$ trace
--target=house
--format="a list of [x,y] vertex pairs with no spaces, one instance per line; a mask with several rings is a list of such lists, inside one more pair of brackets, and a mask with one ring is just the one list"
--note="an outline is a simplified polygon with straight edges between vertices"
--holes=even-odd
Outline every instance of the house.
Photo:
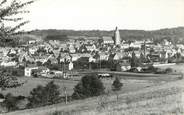
[[57,58],[52,54],[48,56],[46,57],[49,57],[45,60],[46,61],[42,63],[46,63],[49,59],[51,63],[52,64],[57,64],[58,62]]
[[113,58],[113,60],[118,60],[122,59],[124,55],[122,54],[124,53],[116,53]]
[[120,45],[121,50],[122,49],[126,49],[130,47],[131,46],[127,43]]
[[72,70],[74,67],[72,62],[70,61],[68,68],[68,70]]
[[69,52],[71,53],[75,53],[76,51],[75,47],[73,46],[74,47],[69,47]]
[[6,67],[13,67],[17,65],[17,62],[13,61],[2,61],[0,65]]
[[34,53],[38,50],[37,49],[36,47],[31,47],[33,48],[29,48],[29,53],[32,54],[36,54]]
[[153,53],[148,55],[148,59],[152,62],[159,62],[160,60],[160,54],[155,52]]
[[176,44],[176,46],[180,49],[184,49],[184,45],[182,44]]
[[114,41],[112,37],[108,36],[103,36],[102,39],[104,44],[114,44]]
[[29,39],[28,44],[34,44],[38,41],[34,40],[30,40]]
[[9,49],[7,48],[2,48],[1,46],[0,51],[1,52],[3,53],[3,56],[7,56],[7,55],[9,51]]
[[16,50],[12,48],[12,49],[9,50],[8,54],[17,54],[17,51]]
[[137,58],[138,57],[139,58],[141,54],[141,51],[137,50],[135,51],[134,52]]
[[34,59],[35,57],[35,62],[41,62],[42,64],[46,62],[47,62],[48,55],[44,55],[46,56],[35,56]]
[[37,70],[39,68],[37,66],[34,66],[30,67],[25,67],[24,71],[24,75],[27,77],[31,77],[32,76],[32,72],[33,70]]
[[72,63],[73,62],[76,61],[80,58],[79,54],[70,54],[71,58]]
[[26,53],[25,58],[22,59],[26,59],[24,60],[31,62],[35,62],[35,59],[31,56],[27,54]]
[[119,63],[118,65],[117,63],[116,70],[117,71],[126,71],[131,69],[131,67],[130,63]]
[[51,76],[52,74],[57,77],[63,76],[63,71],[59,71],[54,70],[50,71]]
[[69,54],[63,53],[61,54],[60,55],[60,62],[70,61],[71,60],[71,56]]
[[50,71],[47,67],[41,66],[39,67],[38,68],[39,73],[40,71],[41,76],[47,77]]
[[102,60],[106,60],[107,61],[109,57],[109,54],[103,53],[99,53],[99,59]]
[[97,60],[92,56],[90,57],[89,58],[89,62],[95,62]]

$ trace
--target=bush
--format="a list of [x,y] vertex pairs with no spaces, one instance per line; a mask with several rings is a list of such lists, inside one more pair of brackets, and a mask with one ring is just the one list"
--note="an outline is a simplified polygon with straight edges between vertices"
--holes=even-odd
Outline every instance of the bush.
[[28,98],[29,102],[27,106],[28,108],[32,108],[46,105],[57,103],[59,100],[59,94],[60,96],[59,87],[56,85],[55,85],[53,81],[49,82],[45,87],[41,86],[41,85],[36,88],[35,88],[30,92],[31,96],[29,97]]
[[165,73],[172,73],[173,71],[173,69],[171,68],[166,68],[165,71]]
[[121,88],[123,85],[120,81],[118,77],[116,77],[112,85],[112,89],[113,91],[117,91],[121,90]]
[[99,78],[98,80],[98,77],[94,75],[86,75],[88,76],[84,76],[79,83],[75,86],[74,91],[73,95],[72,93],[72,98],[75,99],[82,99],[95,96],[98,96],[104,93],[105,86],[104,88],[103,84]]
[[11,73],[7,72],[8,71],[1,70],[0,73],[1,74],[0,77],[0,88],[1,90],[5,90],[6,88],[10,88],[17,87],[21,85],[18,81],[17,78],[12,76]]
[[4,105],[7,109],[9,111],[17,110],[18,109],[17,105],[17,101],[16,97],[15,97],[10,93],[8,93],[5,97],[5,101],[3,103]]
[[0,93],[0,99],[3,99],[4,97],[4,95]]

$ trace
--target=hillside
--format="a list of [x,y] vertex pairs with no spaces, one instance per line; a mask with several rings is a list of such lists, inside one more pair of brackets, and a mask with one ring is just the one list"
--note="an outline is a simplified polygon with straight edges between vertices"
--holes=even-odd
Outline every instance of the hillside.
[[[122,39],[126,39],[133,40],[138,39],[136,40],[143,39],[161,39],[165,38],[170,40],[173,41],[184,41],[184,27],[180,27],[176,28],[164,29],[151,31],[137,30],[120,30],[120,34]],[[113,36],[113,31],[97,30],[81,30],[77,31],[73,30],[60,30],[50,29],[48,30],[36,30],[28,32],[28,33],[45,37],[45,38],[50,35],[51,39],[55,39],[54,35],[55,37],[56,35],[56,39],[61,38],[61,40],[66,38],[62,36],[68,35],[73,36],[99,36],[97,37],[106,36]]]
[[54,115],[53,112],[58,111],[57,115],[66,115],[64,114],[71,115],[97,115],[95,114],[102,115],[116,115],[120,114],[131,115],[171,115],[171,114],[175,115],[179,115],[184,113],[184,108],[183,104],[184,104],[183,98],[184,90],[184,83],[183,85],[184,80],[178,80],[180,81],[176,81],[165,83],[158,85],[150,87],[144,88],[144,89],[119,95],[119,97],[118,102],[116,95],[109,95],[101,97],[97,97],[89,99],[76,101],[72,102],[67,105],[63,104],[59,104],[33,109],[14,112],[8,113],[4,115]]

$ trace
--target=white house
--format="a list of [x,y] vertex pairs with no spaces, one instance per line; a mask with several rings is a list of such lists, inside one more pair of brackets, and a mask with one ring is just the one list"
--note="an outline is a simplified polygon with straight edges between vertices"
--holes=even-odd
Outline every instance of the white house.
[[90,58],[89,56],[89,62],[95,62],[97,60],[91,56]]
[[129,48],[129,44],[123,44],[119,47],[122,49],[124,49]]
[[75,61],[76,61],[80,58],[79,54],[70,54],[72,62]]
[[108,60],[109,56],[109,54],[101,53],[98,55],[100,56],[100,60]]
[[70,70],[74,69],[73,68],[73,64],[74,63],[70,62],[68,68]]
[[37,48],[29,48],[29,52],[30,54],[34,54],[37,50]]
[[32,70],[38,69],[38,67],[25,67],[24,71],[24,75],[28,77],[31,77]]
[[12,66],[16,66],[17,64],[17,62],[13,61],[3,61],[1,64],[1,66],[9,67]]

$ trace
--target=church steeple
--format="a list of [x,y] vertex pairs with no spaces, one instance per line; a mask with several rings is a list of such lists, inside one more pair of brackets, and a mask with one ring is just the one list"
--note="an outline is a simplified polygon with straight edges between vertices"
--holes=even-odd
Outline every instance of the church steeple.
[[115,43],[115,45],[117,45],[121,44],[121,41],[120,34],[117,26],[114,33]]

